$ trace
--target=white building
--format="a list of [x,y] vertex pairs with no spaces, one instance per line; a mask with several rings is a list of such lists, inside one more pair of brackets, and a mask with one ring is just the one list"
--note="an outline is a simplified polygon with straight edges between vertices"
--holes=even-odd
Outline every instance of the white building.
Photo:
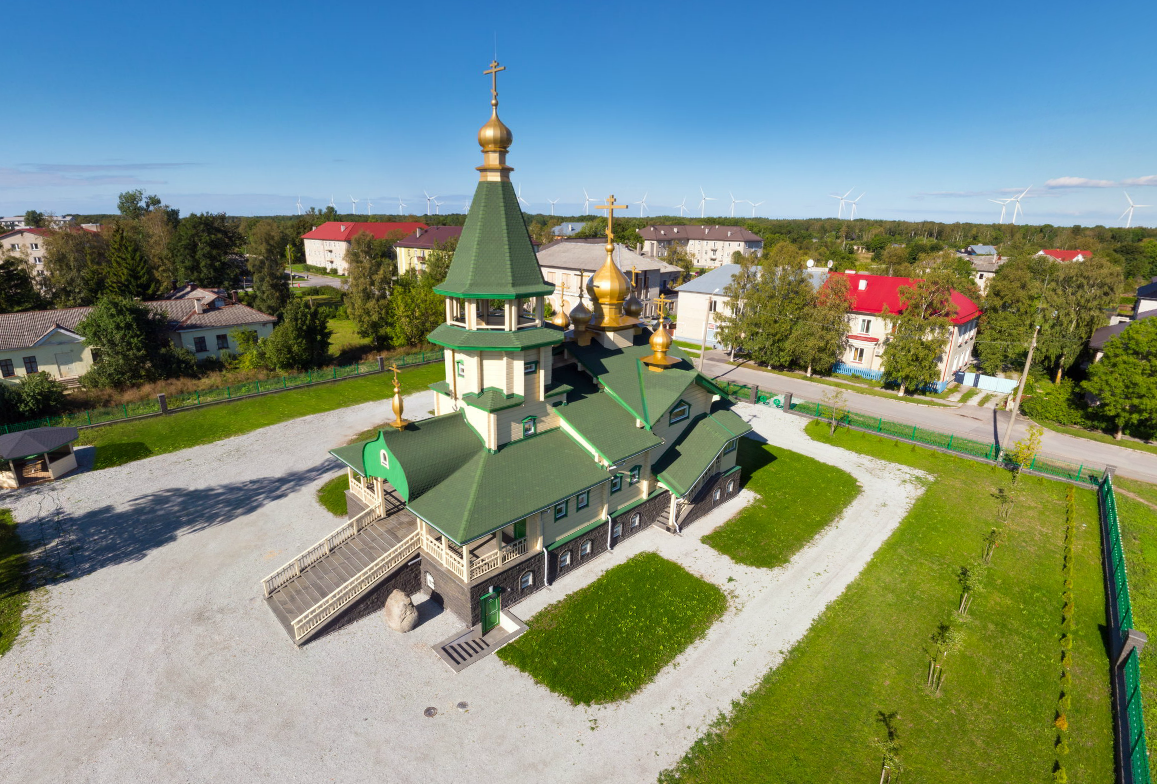
[[[28,228],[24,215],[19,216],[14,216],[0,217],[0,229],[7,230],[12,230]],[[49,226],[56,228],[76,222],[73,215],[62,216],[58,216],[46,215],[45,220]]]
[[736,226],[705,226],[699,225],[665,226],[647,226],[638,232],[643,242],[642,255],[663,259],[673,244],[681,244],[696,266],[712,268],[731,263],[734,252],[753,254],[762,253],[763,239],[745,228]]
[[[579,299],[580,280],[585,281],[602,266],[606,259],[605,238],[558,239],[542,247],[536,255],[547,282],[555,284],[555,290],[547,298],[555,312],[561,309],[569,313]],[[642,256],[618,243],[615,249],[615,260],[628,279],[634,278],[634,292],[644,305],[643,318],[652,318],[657,314],[655,300],[665,291],[669,295],[682,272],[679,268],[658,260]],[[586,304],[590,306],[590,298],[586,295]]]
[[306,264],[324,268],[328,271],[340,274],[348,274],[348,265],[345,260],[345,255],[351,244],[353,237],[362,233],[369,233],[376,239],[389,239],[400,240],[416,230],[429,228],[424,222],[341,222],[335,221],[324,223],[306,234],[302,235],[304,246]]
[[52,233],[49,229],[27,228],[22,228],[0,234],[0,256],[13,256],[22,258],[26,263],[30,274],[35,278],[45,276],[44,260],[46,253],[46,240]]

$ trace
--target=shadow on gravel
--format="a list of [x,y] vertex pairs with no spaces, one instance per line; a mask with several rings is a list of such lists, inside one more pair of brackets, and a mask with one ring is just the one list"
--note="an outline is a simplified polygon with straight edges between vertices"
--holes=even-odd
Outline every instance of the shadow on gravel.
[[38,549],[39,582],[51,584],[90,574],[106,567],[141,559],[153,550],[173,542],[180,536],[230,522],[287,496],[311,482],[333,472],[338,463],[332,457],[315,466],[285,475],[240,481],[197,490],[175,487],[133,498],[121,508],[106,505],[78,515],[68,515],[52,491],[42,493],[40,510],[22,523],[22,535]]

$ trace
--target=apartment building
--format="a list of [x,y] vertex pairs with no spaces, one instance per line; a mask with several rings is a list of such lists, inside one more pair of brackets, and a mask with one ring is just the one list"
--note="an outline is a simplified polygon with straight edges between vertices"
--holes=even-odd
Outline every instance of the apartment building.
[[714,268],[731,263],[734,253],[757,254],[763,251],[763,239],[745,228],[736,226],[709,226],[697,225],[667,226],[658,225],[645,227],[638,232],[643,241],[642,255],[654,258],[664,258],[674,244],[680,244],[698,267]]
[[426,271],[426,255],[434,250],[445,247],[447,243],[460,237],[462,232],[462,226],[418,227],[404,238],[396,243],[398,274],[403,275],[413,270],[419,273]]
[[[563,310],[568,312],[578,302],[580,281],[585,281],[602,266],[606,259],[605,238],[558,239],[542,247],[537,256],[546,281],[555,285],[555,291],[546,297],[554,311]],[[652,318],[657,314],[655,301],[663,292],[669,295],[682,273],[679,268],[658,260],[641,256],[623,245],[615,244],[615,261],[628,279],[634,279],[634,290],[644,307],[642,318]],[[674,311],[673,305],[668,307],[669,313]],[[587,295],[586,303],[590,306],[590,299]]]
[[346,253],[350,247],[354,236],[363,233],[369,233],[376,239],[391,239],[400,240],[416,230],[430,228],[423,222],[345,222],[333,221],[324,223],[306,234],[302,235],[304,246],[306,264],[321,267],[338,274],[348,274],[348,264],[345,259]]

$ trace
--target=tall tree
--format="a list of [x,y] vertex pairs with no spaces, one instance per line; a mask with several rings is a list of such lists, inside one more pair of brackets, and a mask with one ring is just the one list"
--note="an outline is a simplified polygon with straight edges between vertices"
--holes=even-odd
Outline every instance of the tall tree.
[[146,260],[136,239],[127,232],[123,226],[118,224],[113,226],[109,236],[108,253],[108,290],[114,294],[131,299],[149,300],[158,296],[160,287],[156,278]]
[[287,247],[291,247],[288,233],[277,223],[267,219],[257,223],[250,229],[248,244],[248,262],[253,281],[255,296],[255,308],[271,315],[280,315],[290,299],[290,290],[285,268],[286,262],[284,255]]
[[283,320],[263,342],[264,355],[267,361],[273,368],[283,371],[320,367],[326,363],[329,357],[329,342],[332,332],[328,326],[328,317],[324,309],[314,307],[300,299],[292,299],[283,311]]
[[1084,389],[1098,398],[1098,410],[1117,425],[1116,440],[1121,438],[1124,428],[1141,425],[1151,432],[1157,428],[1157,317],[1137,320],[1106,343],[1103,358],[1090,367]]
[[360,336],[371,340],[376,348],[383,348],[389,344],[390,310],[389,300],[394,287],[395,269],[395,256],[393,246],[388,240],[377,240],[366,231],[354,237],[346,254],[349,272],[349,286],[345,301],[350,318],[354,321]]
[[141,303],[116,295],[101,298],[92,311],[77,327],[77,331],[86,338],[86,343],[94,349],[93,368],[83,376],[83,384],[92,387],[123,387],[155,380],[190,370],[194,362],[188,349],[175,349],[167,337],[167,320],[162,314]]
[[1124,283],[1121,269],[1109,262],[1095,257],[1084,262],[1061,264],[1044,289],[1042,327],[1037,350],[1043,363],[1055,367],[1055,383],[1059,383],[1062,375],[1077,359],[1095,330],[1109,321],[1106,310],[1115,308]]
[[443,243],[435,243],[434,247],[427,253],[424,272],[424,277],[431,287],[440,284],[447,276],[458,242],[458,237],[453,237]]
[[224,213],[218,214],[190,214],[181,220],[174,234],[171,247],[175,267],[179,283],[194,282],[203,286],[231,288],[235,286],[240,276],[240,268],[229,258],[242,246],[242,238],[236,227],[230,223]]
[[806,367],[806,374],[811,377],[814,367],[826,373],[842,357],[847,347],[848,322],[847,317],[851,304],[849,279],[843,275],[830,276],[816,293],[811,307],[803,318],[794,325],[790,339],[791,353],[798,364]]
[[1019,259],[1007,262],[1000,267],[990,281],[983,302],[978,334],[982,336],[976,344],[982,371],[993,376],[1006,367],[1021,367],[1028,350],[1033,328],[1040,318],[1041,293],[1046,282],[1055,274],[1056,264],[1041,257],[1035,259]]
[[399,278],[395,283],[389,302],[390,317],[389,322],[389,339],[393,346],[417,346],[426,343],[427,336],[445,319],[444,298],[434,292],[428,274],[418,278],[412,273]]
[[149,211],[161,206],[161,199],[155,195],[145,196],[144,191],[139,189],[123,192],[118,197],[118,210],[121,216],[130,220],[135,220],[140,218]]
[[938,380],[939,363],[956,309],[951,300],[951,288],[942,281],[929,279],[917,281],[912,287],[901,286],[899,290],[901,309],[895,316],[890,316],[885,309],[883,317],[892,324],[892,332],[886,340],[883,358],[885,380],[899,385],[899,395],[903,396],[908,388],[918,390]]
[[25,225],[29,228],[44,228],[46,224],[46,218],[45,213],[32,209],[26,211],[24,218]]
[[765,263],[747,299],[743,321],[744,344],[749,354],[755,361],[778,367],[791,366],[793,357],[791,338],[794,325],[806,316],[814,296],[812,285],[804,269],[797,267],[775,267]]
[[717,310],[716,319],[717,324],[716,339],[731,350],[733,358],[736,349],[744,345],[744,339],[750,327],[750,298],[758,279],[759,266],[749,257],[741,254],[738,264],[739,268],[722,293],[727,303],[725,308]]
[[35,284],[23,258],[9,256],[0,258],[0,313],[8,313],[39,309],[45,307],[47,304]]
[[63,230],[53,232],[46,238],[45,267],[48,289],[54,304],[58,307],[71,307],[93,304],[105,289],[108,269],[107,252],[107,242],[104,236],[95,232]]

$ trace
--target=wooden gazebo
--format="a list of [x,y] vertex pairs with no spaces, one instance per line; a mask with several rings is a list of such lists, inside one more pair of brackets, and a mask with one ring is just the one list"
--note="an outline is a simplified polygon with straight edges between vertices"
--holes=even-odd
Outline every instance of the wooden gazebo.
[[77,468],[77,462],[71,444],[79,438],[78,430],[73,427],[42,427],[0,436],[0,488],[15,488],[25,485],[59,478]]

